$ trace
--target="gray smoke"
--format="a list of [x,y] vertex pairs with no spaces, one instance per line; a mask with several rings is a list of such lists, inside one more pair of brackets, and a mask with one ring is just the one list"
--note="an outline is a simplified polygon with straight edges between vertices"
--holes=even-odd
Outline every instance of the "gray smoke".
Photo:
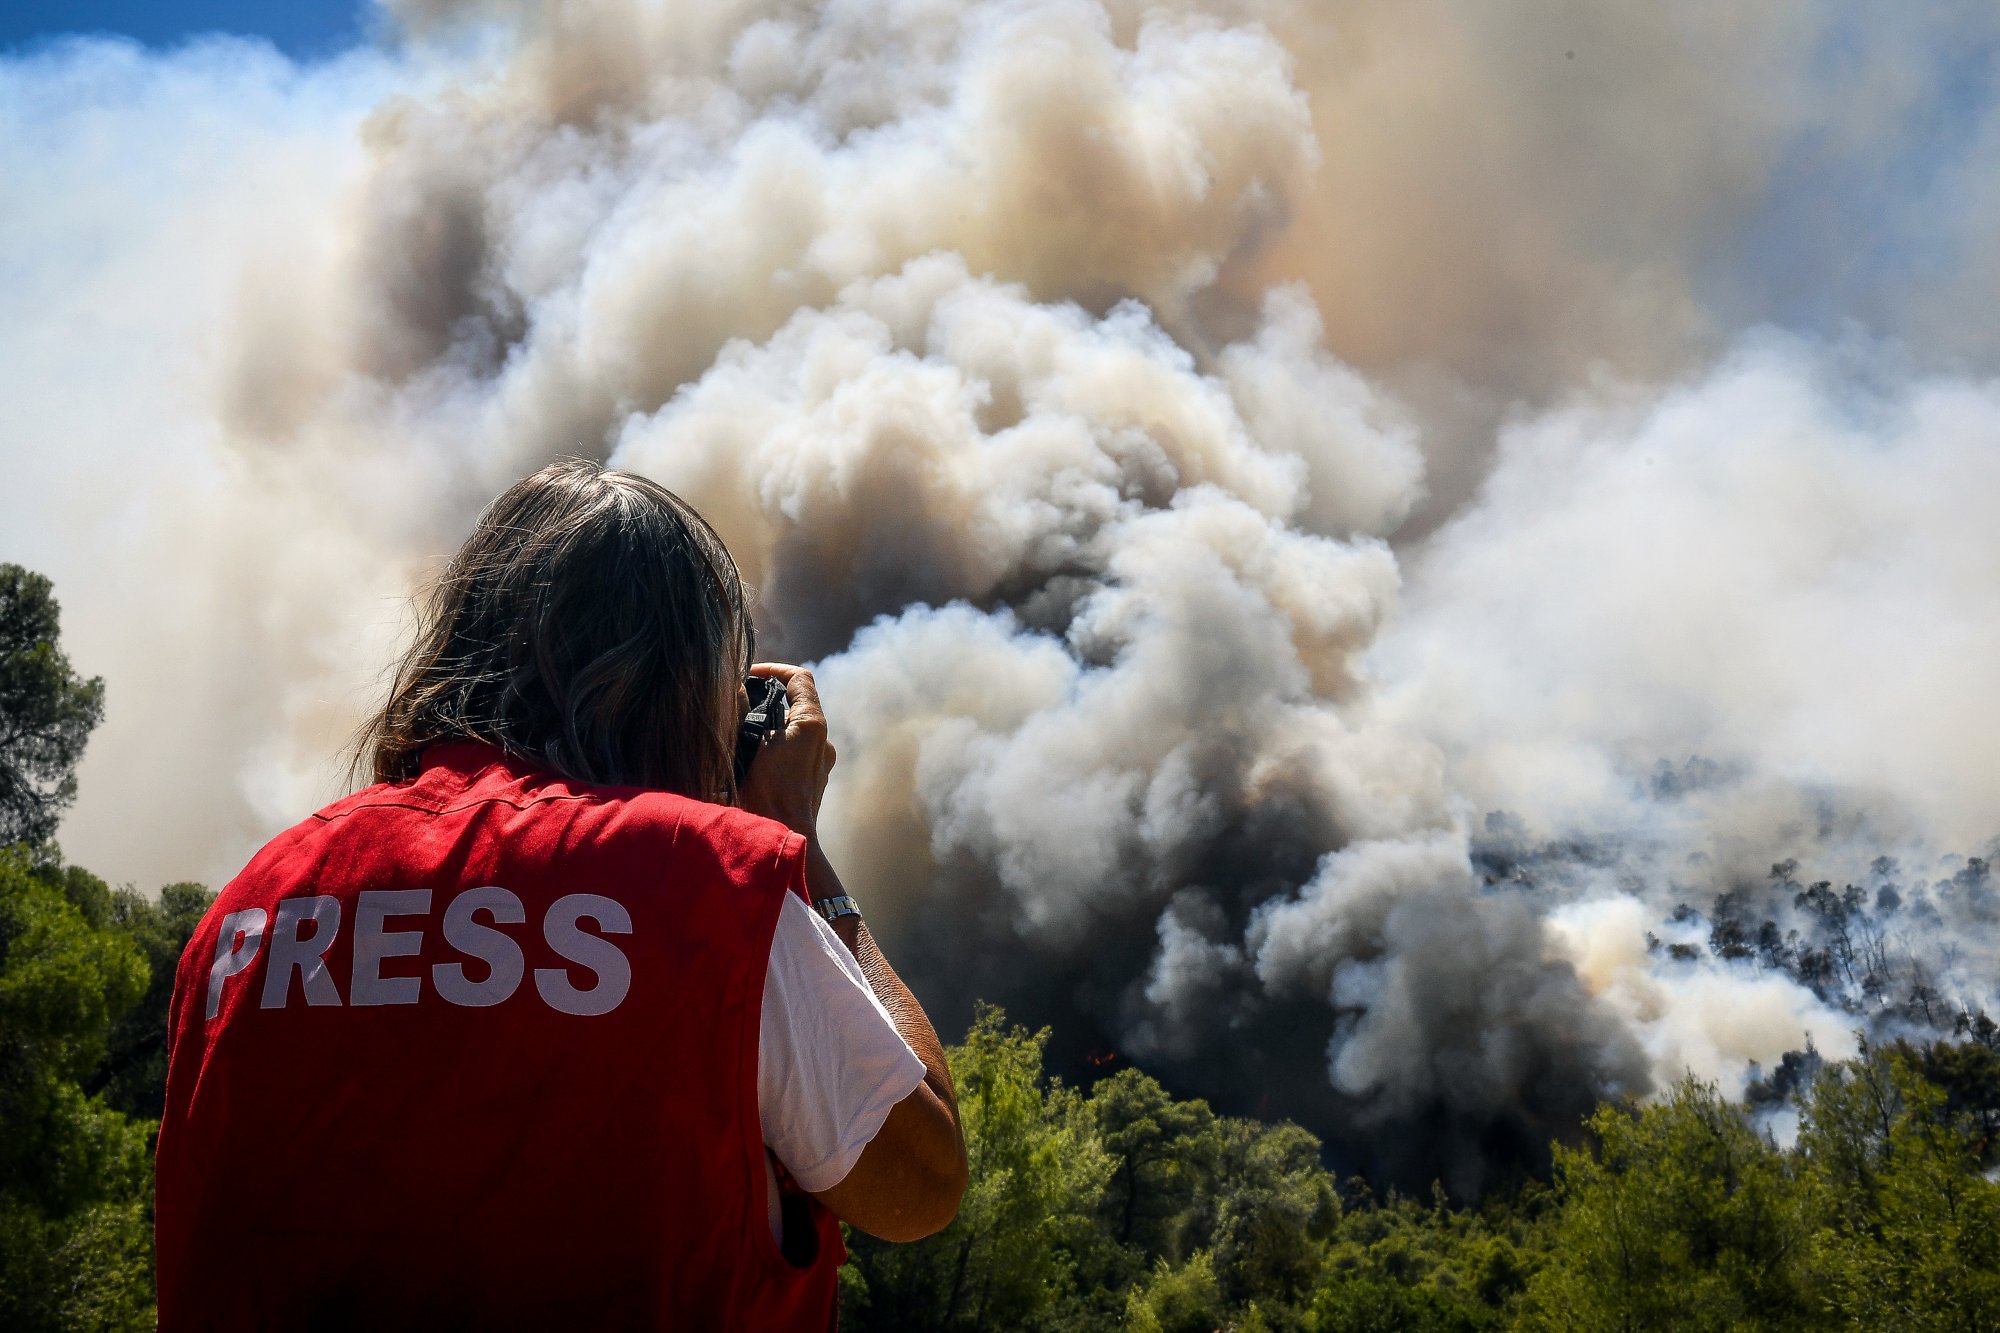
[[161,56],[94,42],[0,62],[0,165],[42,187],[0,203],[5,551],[56,577],[75,658],[112,688],[64,842],[78,860],[138,881],[227,877],[256,843],[338,789],[338,748],[395,650],[403,599],[501,485],[555,455],[580,451],[661,479],[711,515],[759,592],[760,638],[817,665],[841,751],[824,833],[889,946],[948,1028],[982,995],[1056,1028],[1065,1060],[1113,1049],[1235,1109],[1299,1116],[1383,1175],[1474,1191],[1497,1164],[1533,1157],[1599,1096],[1642,1092],[1688,1068],[1737,1086],[1807,1043],[1837,1055],[1858,1029],[1938,1031],[1995,998],[1996,935],[1978,856],[2000,831],[1997,472],[1990,226],[2000,212],[1999,23],[1972,5],[1906,13],[1800,0],[1732,13],[1430,0],[1410,5],[1001,0],[966,3],[411,3],[391,6],[394,43],[302,69],[251,43],[213,41]]

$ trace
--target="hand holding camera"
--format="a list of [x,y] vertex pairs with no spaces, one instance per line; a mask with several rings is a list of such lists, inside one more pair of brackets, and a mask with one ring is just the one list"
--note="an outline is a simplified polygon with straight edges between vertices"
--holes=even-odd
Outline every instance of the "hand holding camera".
[[748,705],[739,735],[737,769],[739,804],[746,810],[778,820],[807,838],[814,836],[818,811],[836,754],[828,738],[826,723],[811,672],[799,666],[762,662],[753,666],[744,686]]

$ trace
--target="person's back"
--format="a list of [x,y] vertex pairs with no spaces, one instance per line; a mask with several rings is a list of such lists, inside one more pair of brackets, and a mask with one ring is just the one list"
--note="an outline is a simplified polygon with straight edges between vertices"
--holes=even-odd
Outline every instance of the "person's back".
[[[756,1327],[825,1324],[832,1293],[824,1263],[797,1269],[781,1257],[766,1224],[755,1074],[762,971],[784,892],[804,889],[803,840],[769,820],[671,795],[539,780],[482,746],[437,746],[415,784],[374,787],[329,808],[273,843],[229,886],[183,960],[173,1024],[173,1076],[159,1150],[162,1322],[266,1328],[332,1324]],[[225,1284],[188,1286],[181,1273]]]
[[815,817],[833,757],[809,671],[763,663],[791,701],[784,726],[737,754],[749,633],[733,562],[699,514],[645,480],[573,462],[545,469],[496,500],[445,574],[368,743],[376,783],[276,837],[217,898],[181,958],[170,1020],[170,1070],[156,1166],[159,1306],[162,1328],[445,1327],[827,1328],[834,1318],[841,1220],[893,1241],[929,1234],[948,1222],[965,1185],[965,1158],[949,1076],[929,1021],[880,955],[815,839]]

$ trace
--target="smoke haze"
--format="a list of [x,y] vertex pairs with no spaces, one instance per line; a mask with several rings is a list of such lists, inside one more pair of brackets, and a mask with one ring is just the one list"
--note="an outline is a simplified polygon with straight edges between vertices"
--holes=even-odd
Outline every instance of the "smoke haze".
[[0,554],[54,576],[72,659],[110,685],[64,848],[113,878],[226,880],[257,844],[339,790],[343,744],[403,632],[403,600],[506,482],[576,452],[661,479],[712,518],[758,591],[759,638],[817,666],[841,754],[823,831],[899,963],[948,1029],[987,996],[1083,1053],[1112,1049],[1232,1108],[1302,1118],[1359,1166],[1468,1193],[1609,1094],[1641,1094],[1689,1068],[1734,1090],[1800,1046],[1842,1054],[1858,1030],[1948,1032],[1955,1014],[2000,1002],[2000,911],[1985,870],[2000,831],[2000,548],[1995,226],[2000,224],[2000,19],[1971,3],[1905,11],[1793,0],[1738,12],[1564,4],[1057,1],[390,5],[393,43],[300,67],[259,44],[218,38],[162,55],[97,40],[0,61],[0,394]]

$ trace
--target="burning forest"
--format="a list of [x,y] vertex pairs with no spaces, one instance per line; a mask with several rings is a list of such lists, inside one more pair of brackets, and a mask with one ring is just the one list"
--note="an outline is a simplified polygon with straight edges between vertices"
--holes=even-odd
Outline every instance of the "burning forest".
[[0,97],[8,202],[4,525],[10,556],[56,576],[77,662],[113,683],[63,845],[114,878],[224,880],[263,837],[340,790],[340,748],[404,629],[396,610],[501,485],[572,453],[662,481],[710,516],[755,588],[759,645],[816,667],[841,755],[822,829],[940,1028],[963,1032],[982,999],[1052,1033],[1052,1067],[1083,1082],[1126,1060],[1224,1112],[1297,1120],[1344,1173],[1466,1200],[1546,1158],[1604,1099],[1664,1097],[1689,1071],[1785,1120],[1784,1079],[1872,1044],[1988,1036],[2000,1005],[2000,690],[2000,466],[1993,230],[2000,195],[1999,21],[1974,7],[1889,13],[1825,0],[1716,11],[1629,6],[1040,0],[894,4],[389,1],[376,45],[310,65],[228,38],[163,53],[82,40],[5,61]]

